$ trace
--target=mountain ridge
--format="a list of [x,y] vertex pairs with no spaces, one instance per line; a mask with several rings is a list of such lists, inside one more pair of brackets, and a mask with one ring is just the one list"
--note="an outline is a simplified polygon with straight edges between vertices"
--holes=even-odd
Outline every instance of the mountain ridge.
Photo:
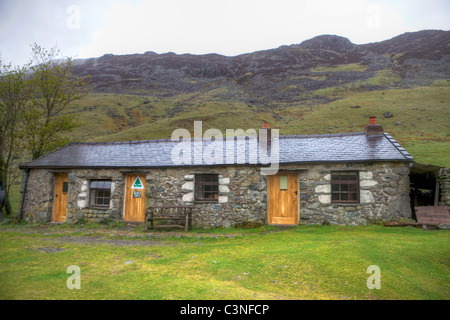
[[[434,81],[450,78],[450,31],[432,30],[426,30],[418,32],[406,33],[385,41],[360,45],[351,43],[347,38],[335,35],[321,35],[296,44],[232,56],[213,54],[200,55],[167,53],[159,54],[149,51],[143,54],[115,55],[108,54],[95,58],[76,60],[75,73],[79,75],[89,75],[94,86],[94,92],[129,94],[142,94],[164,97],[196,93],[204,94],[215,91],[212,98],[219,100],[231,100],[263,106],[270,106],[282,103],[302,103],[306,101],[332,101],[333,98],[316,91],[334,87],[359,86],[361,90],[377,90],[394,86],[399,88],[417,85],[428,85]],[[369,80],[379,76],[379,72],[384,72],[385,83]]]

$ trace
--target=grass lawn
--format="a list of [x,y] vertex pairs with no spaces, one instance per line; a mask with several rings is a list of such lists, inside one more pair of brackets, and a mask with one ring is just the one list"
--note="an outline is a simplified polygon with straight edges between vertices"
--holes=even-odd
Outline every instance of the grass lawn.
[[[118,226],[98,225],[30,225],[2,224],[0,230],[0,299],[78,299],[221,300],[236,299],[240,300],[305,299],[324,300],[355,299],[450,300],[450,265],[449,232],[445,230],[428,231],[410,227],[397,228],[378,226],[345,227],[339,226],[301,226],[284,229],[266,226],[254,229],[230,229],[195,230],[184,233],[143,232],[141,227],[125,231]],[[367,289],[367,279],[372,275],[366,272],[370,265],[377,265],[380,269],[381,289]],[[71,264],[80,267],[81,289],[67,289],[67,280],[73,275],[66,270]]]

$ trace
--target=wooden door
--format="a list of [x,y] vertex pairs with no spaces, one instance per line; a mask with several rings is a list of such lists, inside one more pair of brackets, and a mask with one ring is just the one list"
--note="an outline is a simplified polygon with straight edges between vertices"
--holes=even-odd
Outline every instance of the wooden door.
[[269,191],[268,208],[268,220],[269,224],[282,225],[297,225],[299,217],[298,198],[298,173],[277,173],[279,174],[269,176],[268,191]]
[[65,222],[67,214],[68,186],[68,173],[62,173],[60,174],[55,174],[55,184],[54,196],[53,213],[52,222]]
[[127,174],[126,177],[125,203],[124,214],[124,220],[129,221],[136,221],[141,222],[145,221],[145,198],[146,174]]

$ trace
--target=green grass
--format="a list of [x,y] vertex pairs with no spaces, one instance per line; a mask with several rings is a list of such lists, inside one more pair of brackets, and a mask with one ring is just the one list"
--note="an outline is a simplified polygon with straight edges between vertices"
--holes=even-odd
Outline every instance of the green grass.
[[169,139],[174,129],[183,128],[193,132],[194,121],[202,121],[204,130],[211,128],[217,128],[225,133],[224,128],[240,128],[244,129],[261,127],[263,120],[276,124],[273,116],[270,112],[258,109],[242,103],[215,101],[212,97],[215,93],[210,91],[206,96],[198,97],[191,95],[184,95],[171,99],[161,99],[145,96],[106,94],[92,94],[72,105],[67,111],[79,114],[79,118],[85,124],[70,133],[73,139],[87,141],[121,141],[155,139]]
[[10,201],[12,209],[13,212],[17,212],[20,206],[21,198],[21,188],[22,188],[21,184],[17,183],[16,183],[12,185],[10,191]]
[[362,72],[366,70],[368,66],[362,65],[359,63],[354,63],[350,64],[345,64],[334,66],[319,66],[310,70],[312,72],[320,72],[318,73],[327,72]]
[[[450,267],[449,234],[447,230],[429,231],[412,228],[390,228],[379,226],[349,227],[327,226],[301,226],[287,229],[270,227],[263,227],[255,229],[216,229],[211,233],[190,231],[185,239],[167,235],[161,239],[149,238],[142,239],[143,232],[135,232],[139,240],[123,233],[119,235],[112,230],[88,228],[70,230],[67,226],[35,226],[2,225],[0,229],[0,240],[3,244],[0,249],[0,299],[184,299],[188,300],[229,299],[445,299],[450,299]],[[78,265],[81,270],[81,290],[67,290],[66,283],[70,275],[65,272],[70,265]],[[130,239],[132,245],[121,245],[67,241],[63,237],[70,234],[79,239],[95,236],[97,240]],[[369,275],[366,271],[370,265],[379,265],[381,272],[381,289],[369,290],[365,284]]]
[[415,157],[415,161],[424,164],[432,164],[437,166],[446,167],[450,167],[450,141],[441,142],[433,141],[407,141],[409,142],[403,143],[403,147],[410,153]]
[[[332,99],[339,99],[362,93],[368,93],[367,87],[368,88],[375,86],[388,87],[392,87],[402,79],[391,70],[387,69],[378,71],[369,79],[362,81],[356,81],[343,85],[333,87],[329,87],[320,89],[305,93],[305,97],[323,96]],[[337,66],[335,71],[355,71],[353,72],[364,71],[363,69],[359,70],[358,69],[359,64],[352,64],[346,65]],[[332,72],[334,67],[329,69],[325,67],[322,72]],[[402,101],[396,101],[401,104],[402,104]],[[352,65],[354,69],[352,70]]]

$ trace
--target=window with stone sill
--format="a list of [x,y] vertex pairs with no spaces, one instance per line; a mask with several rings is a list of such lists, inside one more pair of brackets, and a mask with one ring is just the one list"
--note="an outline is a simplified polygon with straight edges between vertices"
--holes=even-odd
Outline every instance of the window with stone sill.
[[107,180],[91,180],[90,185],[89,202],[90,206],[101,207],[109,207],[111,195],[111,181]]
[[219,189],[218,174],[196,174],[194,179],[195,183],[194,193],[196,201],[218,201]]
[[359,203],[360,199],[359,184],[359,171],[335,171],[331,173],[331,203],[341,203],[343,204],[348,203]]

